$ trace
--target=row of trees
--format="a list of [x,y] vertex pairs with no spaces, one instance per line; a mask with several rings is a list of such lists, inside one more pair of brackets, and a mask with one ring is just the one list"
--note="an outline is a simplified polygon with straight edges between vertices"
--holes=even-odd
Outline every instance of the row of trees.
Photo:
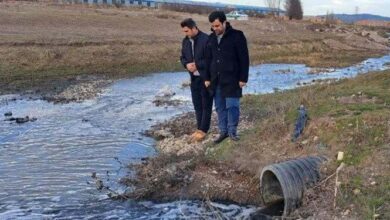
[[[303,18],[303,14],[302,5],[300,0],[285,0],[284,5],[284,7],[286,11],[286,16],[288,16],[290,20],[293,19],[297,19],[299,20]],[[279,16],[281,9],[282,1],[284,0],[264,0],[267,7],[271,8],[272,11],[270,12],[274,15],[275,15]]]

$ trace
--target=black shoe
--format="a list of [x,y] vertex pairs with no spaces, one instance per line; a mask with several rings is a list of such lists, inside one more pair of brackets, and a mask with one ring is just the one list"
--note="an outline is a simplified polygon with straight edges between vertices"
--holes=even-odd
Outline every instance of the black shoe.
[[230,134],[229,136],[232,141],[239,141],[240,140],[238,136],[235,134]]
[[228,137],[229,137],[228,134],[220,134],[217,139],[214,140],[214,143],[217,144],[221,143],[222,141]]

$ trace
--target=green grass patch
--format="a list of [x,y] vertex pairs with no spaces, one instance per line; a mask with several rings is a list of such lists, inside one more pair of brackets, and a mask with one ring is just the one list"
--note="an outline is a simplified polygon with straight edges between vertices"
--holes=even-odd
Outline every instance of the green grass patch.
[[[349,182],[342,185],[342,190],[343,194],[338,200],[340,206],[348,207],[352,203],[356,205],[355,209],[362,218],[363,219],[390,219],[390,176],[378,178],[376,184],[367,186],[363,185],[364,179],[367,179],[367,176],[354,176]],[[356,189],[360,191],[359,193],[356,193]]]

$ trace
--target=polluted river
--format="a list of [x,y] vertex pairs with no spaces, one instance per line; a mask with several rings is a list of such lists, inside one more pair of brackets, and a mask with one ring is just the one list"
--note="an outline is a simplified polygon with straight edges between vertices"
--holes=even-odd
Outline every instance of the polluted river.
[[[223,212],[227,218],[246,219],[252,212],[256,211],[256,207],[228,204],[212,203],[212,210],[199,201],[178,201],[160,204],[150,201],[137,202],[133,201],[113,201],[103,192],[98,191],[90,174],[94,172],[103,179],[105,185],[118,192],[128,190],[118,183],[120,178],[127,175],[132,175],[132,171],[127,168],[127,164],[138,163],[145,157],[151,157],[156,154],[155,141],[143,135],[144,131],[156,123],[161,122],[181,113],[192,111],[192,107],[189,88],[181,85],[190,78],[186,72],[177,73],[159,73],[137,78],[117,81],[105,89],[97,98],[78,103],[56,104],[41,100],[24,99],[14,95],[0,96],[0,219],[175,219],[179,218],[190,219],[212,218],[216,211]],[[390,55],[379,58],[373,58],[347,68],[314,70],[303,65],[287,64],[267,64],[251,67],[248,86],[244,89],[244,93],[260,94],[293,88],[315,82],[326,83],[327,79],[351,78],[357,75],[389,68]],[[156,106],[153,102],[156,96],[164,88],[168,88],[175,93],[171,98],[180,104],[172,106]],[[14,117],[34,116],[37,121],[18,124],[12,121],[6,121],[6,112],[12,112]]]

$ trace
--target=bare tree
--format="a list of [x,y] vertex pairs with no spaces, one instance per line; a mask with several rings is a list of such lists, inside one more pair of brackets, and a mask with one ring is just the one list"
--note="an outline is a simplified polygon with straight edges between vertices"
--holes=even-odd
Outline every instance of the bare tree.
[[301,2],[300,0],[286,0],[285,7],[286,11],[286,15],[288,16],[290,20],[294,19],[301,20],[303,17],[303,12]]
[[277,10],[277,15],[280,16],[281,8],[281,6],[282,0],[278,0],[277,4],[278,12]]
[[337,20],[333,12],[334,11],[327,11],[327,13],[325,19],[325,24],[329,26],[330,25],[336,24],[337,22]]
[[279,16],[280,12],[280,8],[281,2],[283,0],[264,0],[266,6],[271,9],[271,14],[275,16],[275,15]]

